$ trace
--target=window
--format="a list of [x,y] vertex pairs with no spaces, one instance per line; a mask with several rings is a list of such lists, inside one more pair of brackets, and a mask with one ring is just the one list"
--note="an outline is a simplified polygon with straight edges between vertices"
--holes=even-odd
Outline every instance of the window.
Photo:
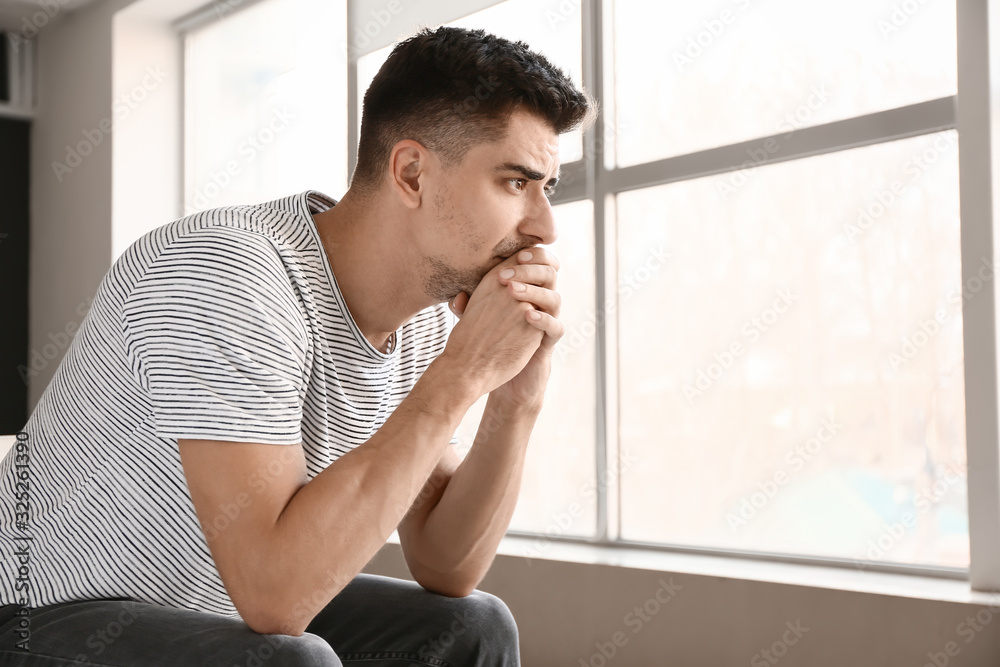
[[614,0],[614,87],[620,124],[626,128],[617,145],[617,164],[626,166],[706,149],[956,94],[955,3],[930,2],[903,9],[895,2],[856,0],[834,3],[805,3],[792,0],[728,0],[703,3],[668,2],[652,4],[638,0]]
[[[891,563],[961,570],[969,566],[958,159],[954,118],[922,120],[937,99],[957,93],[955,5],[855,1],[825,6],[790,2],[645,3],[613,0],[613,43],[603,51],[618,131],[607,164],[616,234],[617,279],[630,287],[630,298],[619,298],[617,361],[620,451],[629,451],[639,463],[623,470],[618,488],[620,541],[839,560],[865,568]],[[651,270],[657,252],[668,256],[659,270]]]
[[[958,201],[957,135],[952,130],[760,167],[730,198],[719,197],[718,189],[732,174],[698,178],[618,194],[620,279],[635,284],[635,296],[622,303],[619,321],[622,445],[644,463],[624,471],[621,486],[622,537],[631,540],[961,567],[969,565],[965,486],[964,389]],[[663,268],[643,273],[658,250],[670,253]]]
[[343,25],[346,8],[343,1],[307,0],[265,0],[233,9],[238,3],[214,3],[199,23],[185,33],[185,106],[184,215],[219,206],[264,202],[312,188],[339,197],[347,188],[347,111],[346,107],[347,55],[331,37],[332,26]]
[[[524,483],[510,531],[540,537],[526,556],[538,555],[555,539],[925,572],[964,578],[970,569],[970,490],[966,472],[972,429],[965,391],[968,311],[981,286],[968,281],[967,222],[960,217],[956,4],[853,0],[828,6],[781,1],[717,0],[705,3],[586,0],[558,3],[479,0],[452,23],[527,41],[600,99],[602,113],[594,129],[562,138],[563,181],[555,200],[566,337],[560,345],[543,413],[529,445]],[[264,197],[299,190],[305,174],[320,189],[343,192],[352,158],[335,129],[350,124],[347,141],[356,146],[363,93],[390,51],[387,34],[351,54],[309,37],[275,39],[320,24],[308,0],[264,0],[188,34],[187,196],[196,208]],[[226,188],[214,178],[239,154],[240,142],[265,128],[276,108],[287,105],[301,115]],[[470,411],[459,433],[464,450],[472,445],[485,401]],[[351,35],[368,15],[365,4],[347,17]],[[254,55],[228,59],[239,48]]]

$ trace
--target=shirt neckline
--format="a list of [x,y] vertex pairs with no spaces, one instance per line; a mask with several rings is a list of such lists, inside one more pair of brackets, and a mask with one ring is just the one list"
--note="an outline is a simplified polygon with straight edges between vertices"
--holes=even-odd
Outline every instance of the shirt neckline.
[[324,212],[336,205],[338,201],[314,189],[303,192],[297,199],[299,209],[298,213],[304,217],[318,248],[330,288],[341,312],[358,345],[372,358],[384,363],[395,360],[398,356],[403,343],[401,326],[395,333],[395,343],[391,352],[387,354],[375,348],[360,330],[349,310],[341,292],[314,219],[312,214]]

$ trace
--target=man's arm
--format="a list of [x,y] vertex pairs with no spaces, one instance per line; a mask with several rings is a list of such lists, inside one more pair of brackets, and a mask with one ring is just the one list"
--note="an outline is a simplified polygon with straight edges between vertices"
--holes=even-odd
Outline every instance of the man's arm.
[[[258,633],[300,635],[315,615],[347,585],[382,546],[403,515],[394,508],[413,501],[459,423],[464,410],[474,399],[474,392],[458,389],[455,382],[432,366],[411,393],[370,440],[341,457],[309,482],[300,445],[286,446],[179,439],[180,453],[192,498],[214,560],[227,591],[245,622]],[[265,489],[259,489],[261,479],[267,480]]]
[[[308,481],[300,445],[274,445],[178,439],[180,454],[191,497],[220,576],[236,608],[253,631],[300,635],[319,611],[356,576],[384,543],[412,504],[443,453],[466,411],[481,395],[509,381],[524,368],[540,345],[543,334],[526,319],[533,306],[511,298],[503,288],[477,291],[462,322],[454,329],[443,352],[430,366],[376,434]],[[260,472],[269,480],[260,488]]]
[[537,414],[534,410],[516,410],[492,398],[488,402],[475,442],[463,462],[450,446],[398,527],[401,545],[408,566],[416,581],[424,588],[447,596],[460,597],[470,594],[479,584],[494,560],[497,548],[508,527],[515,508],[520,488],[527,442]]
[[[561,303],[555,288],[558,260],[544,249],[536,247],[519,254],[511,276],[488,276],[504,286],[514,298],[532,304],[543,317],[536,325],[547,334],[532,358],[519,374],[491,393],[473,444],[461,466],[455,453],[447,451],[399,527],[400,542],[411,574],[423,587],[446,595],[465,596],[475,589],[490,567],[515,509],[520,487],[527,444],[541,406],[550,370],[553,347],[564,332],[558,318]],[[463,298],[454,309],[460,317],[464,314]]]

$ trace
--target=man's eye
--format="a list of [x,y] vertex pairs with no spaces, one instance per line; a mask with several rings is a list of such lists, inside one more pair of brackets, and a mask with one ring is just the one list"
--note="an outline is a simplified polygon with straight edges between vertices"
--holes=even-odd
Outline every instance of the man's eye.
[[523,191],[527,183],[526,179],[520,178],[515,178],[511,179],[508,179],[508,182],[512,184],[515,190],[519,191]]
[[556,188],[553,186],[549,186],[544,188],[544,193],[547,198],[551,199],[555,194]]

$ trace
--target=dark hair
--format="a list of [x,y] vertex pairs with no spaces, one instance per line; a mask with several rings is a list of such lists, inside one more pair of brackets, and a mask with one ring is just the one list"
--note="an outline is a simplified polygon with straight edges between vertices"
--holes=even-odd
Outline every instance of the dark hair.
[[351,185],[370,192],[378,187],[387,168],[391,149],[400,140],[413,139],[433,151],[447,164],[457,163],[474,144],[503,138],[511,114],[519,108],[528,111],[548,122],[557,135],[589,124],[596,112],[596,105],[590,96],[576,88],[563,72],[523,42],[512,42],[480,30],[440,27],[434,30],[425,29],[396,45],[365,93],[357,162]]

